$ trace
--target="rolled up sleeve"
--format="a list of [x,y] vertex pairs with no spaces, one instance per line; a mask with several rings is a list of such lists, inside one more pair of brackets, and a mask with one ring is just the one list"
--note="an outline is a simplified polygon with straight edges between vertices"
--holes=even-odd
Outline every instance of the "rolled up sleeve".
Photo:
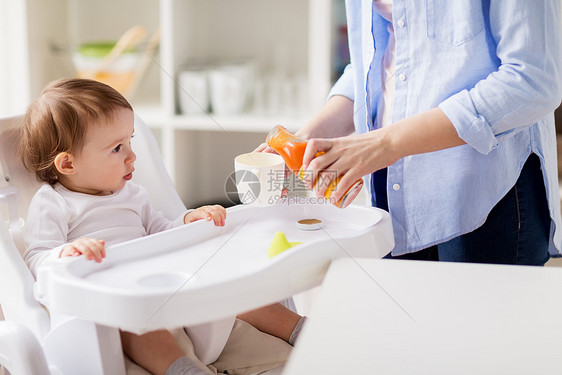
[[353,101],[355,96],[354,91],[354,86],[352,66],[351,64],[348,64],[344,70],[344,71],[340,77],[333,86],[328,95],[328,99],[333,96],[338,95],[344,96],[348,98]]
[[482,115],[478,114],[472,102],[470,94],[467,90],[463,90],[443,102],[439,106],[455,127],[460,138],[479,152],[483,154],[487,154],[498,144],[496,136],[493,132],[490,124]]
[[519,129],[532,125],[551,112],[559,105],[562,95],[562,77],[561,73],[562,53],[560,36],[561,24],[561,12],[559,0],[517,2],[513,1],[492,1],[490,7],[490,28],[496,44],[496,53],[499,59],[499,67],[469,90],[464,90],[451,96],[442,102],[439,106],[452,122],[461,138],[480,153],[487,154],[496,146],[501,137]]

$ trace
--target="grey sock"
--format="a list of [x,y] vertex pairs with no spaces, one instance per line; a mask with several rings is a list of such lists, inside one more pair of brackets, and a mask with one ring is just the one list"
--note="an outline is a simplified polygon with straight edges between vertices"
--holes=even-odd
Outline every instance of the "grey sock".
[[294,345],[307,318],[308,317],[304,316],[300,318],[300,319],[293,330],[289,338],[289,344]]
[[184,356],[179,358],[175,361],[172,364],[166,371],[166,375],[207,375],[207,372],[203,371],[193,360],[189,358]]

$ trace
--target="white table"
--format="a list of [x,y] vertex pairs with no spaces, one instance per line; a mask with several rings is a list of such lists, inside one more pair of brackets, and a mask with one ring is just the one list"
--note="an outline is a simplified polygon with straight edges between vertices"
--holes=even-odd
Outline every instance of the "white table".
[[562,322],[558,314],[562,309],[562,268],[549,268],[391,260],[362,259],[344,258],[333,262],[325,278],[321,292],[312,310],[309,321],[302,334],[283,375],[312,374],[509,374],[562,374]]

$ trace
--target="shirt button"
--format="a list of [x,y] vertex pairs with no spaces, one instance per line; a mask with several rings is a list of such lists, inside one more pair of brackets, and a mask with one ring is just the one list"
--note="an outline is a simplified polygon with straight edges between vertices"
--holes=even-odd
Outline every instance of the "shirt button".
[[398,77],[401,81],[405,81],[406,79],[406,75],[402,73],[401,74],[400,73]]
[[403,19],[399,19],[397,22],[397,24],[399,27],[403,27],[405,24],[404,20]]
[[400,189],[400,185],[398,183],[394,183],[392,187],[394,191],[398,191]]

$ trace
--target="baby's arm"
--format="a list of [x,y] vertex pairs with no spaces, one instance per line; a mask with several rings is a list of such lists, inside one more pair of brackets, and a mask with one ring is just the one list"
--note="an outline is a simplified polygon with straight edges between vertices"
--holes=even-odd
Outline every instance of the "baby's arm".
[[69,228],[68,219],[71,215],[64,200],[52,187],[45,185],[39,189],[30,203],[24,236],[27,250],[24,255],[25,260],[32,272],[36,277],[39,266],[53,262],[62,257],[84,254],[86,258],[100,262],[105,255],[105,245],[103,241],[85,238],[81,238],[70,242],[69,238]]
[[213,220],[216,226],[225,226],[226,212],[225,208],[219,205],[214,205],[212,206],[203,206],[187,213],[184,217],[184,223],[186,224],[203,219],[209,221]]
[[31,201],[28,211],[28,215],[26,223],[24,227],[24,238],[26,246],[26,251],[24,255],[25,260],[35,277],[39,266],[56,261],[60,256],[62,249],[67,242],[68,232],[68,225],[67,220],[68,214],[64,200],[47,184],[40,188]]
[[99,263],[104,259],[106,255],[105,250],[105,241],[84,237],[86,238],[80,238],[76,240],[71,243],[65,245],[62,250],[59,257],[74,256],[84,255],[88,260],[94,260]]
[[191,210],[171,221],[164,216],[162,212],[157,211],[153,208],[147,193],[146,189],[138,185],[130,185],[132,189],[136,189],[133,199],[137,200],[141,209],[141,219],[148,234],[152,234],[157,233],[186,224],[203,219],[209,221],[213,220],[216,226],[225,226],[226,211],[221,205],[204,206]]

